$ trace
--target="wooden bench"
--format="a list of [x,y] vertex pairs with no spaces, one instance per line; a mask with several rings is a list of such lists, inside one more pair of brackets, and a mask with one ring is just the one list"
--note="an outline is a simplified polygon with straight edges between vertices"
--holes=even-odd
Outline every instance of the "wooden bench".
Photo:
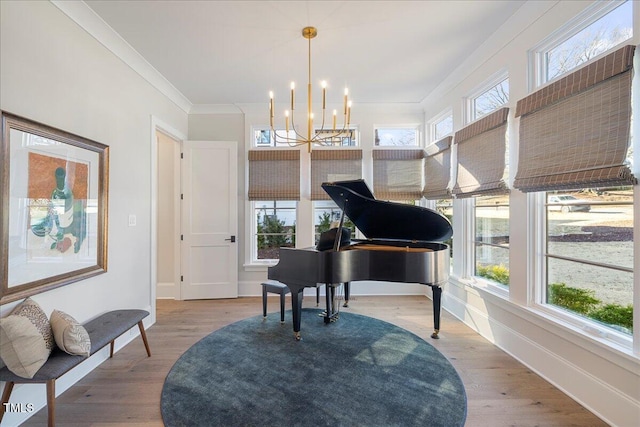
[[[6,407],[5,403],[8,403],[14,384],[45,383],[47,391],[48,426],[53,427],[55,423],[55,381],[70,370],[88,358],[84,356],[71,355],[55,347],[47,361],[31,379],[18,376],[8,370],[6,366],[0,369],[0,381],[6,382],[0,402],[0,422],[4,415]],[[110,359],[113,355],[115,339],[123,334],[137,324],[148,356],[151,356],[150,350],[142,320],[149,315],[148,311],[136,309],[118,310],[107,312],[90,321],[83,325],[89,334],[91,342],[91,356],[110,343]]]

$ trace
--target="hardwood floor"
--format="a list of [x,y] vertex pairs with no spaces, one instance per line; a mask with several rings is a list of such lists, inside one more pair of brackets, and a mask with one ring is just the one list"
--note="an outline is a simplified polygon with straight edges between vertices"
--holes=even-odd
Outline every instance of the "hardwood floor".
[[[607,426],[604,422],[524,366],[474,332],[447,312],[443,312],[440,341],[431,339],[432,325],[431,299],[417,296],[395,296],[391,297],[356,297],[351,300],[350,307],[342,310],[374,317],[397,325],[411,331],[433,345],[450,360],[465,384],[468,400],[467,426]],[[152,356],[147,358],[141,339],[137,338],[57,398],[56,418],[58,426],[161,426],[160,397],[165,377],[179,356],[196,342],[213,331],[241,319],[261,314],[261,299],[256,297],[227,300],[177,301],[159,300],[157,306],[157,323],[147,330]],[[279,322],[279,305],[276,297],[269,297],[269,321]],[[32,417],[24,426],[46,426],[46,408]],[[316,306],[312,298],[305,298],[304,306]],[[290,322],[283,327],[291,327]]]

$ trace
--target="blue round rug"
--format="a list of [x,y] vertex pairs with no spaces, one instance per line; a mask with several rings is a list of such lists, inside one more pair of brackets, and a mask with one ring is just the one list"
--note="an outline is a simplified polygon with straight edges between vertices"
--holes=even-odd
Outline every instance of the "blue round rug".
[[281,326],[277,312],[264,321],[260,315],[240,321],[213,332],[190,348],[178,359],[166,378],[161,397],[162,416],[166,427],[187,426],[414,426],[463,426],[466,418],[466,394],[460,377],[446,358],[431,345],[415,335],[392,324],[365,316],[342,312],[337,322],[325,325],[317,309],[302,309],[302,342],[294,339],[291,326],[291,311],[287,312],[286,322]]

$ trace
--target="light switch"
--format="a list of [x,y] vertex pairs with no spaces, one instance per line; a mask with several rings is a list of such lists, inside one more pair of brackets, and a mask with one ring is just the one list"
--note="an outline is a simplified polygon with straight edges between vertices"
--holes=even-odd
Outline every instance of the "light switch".
[[131,226],[136,226],[136,215],[134,214],[129,214],[128,220],[128,224],[131,228]]

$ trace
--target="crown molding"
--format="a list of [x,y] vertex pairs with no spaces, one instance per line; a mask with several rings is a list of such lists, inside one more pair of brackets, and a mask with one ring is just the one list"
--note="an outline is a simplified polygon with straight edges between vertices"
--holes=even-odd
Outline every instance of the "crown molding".
[[189,113],[193,104],[160,73],[99,16],[83,1],[49,0],[54,5],[78,25],[121,60],[186,113]]
[[244,112],[243,108],[239,105],[231,104],[193,104],[188,114],[243,114]]

